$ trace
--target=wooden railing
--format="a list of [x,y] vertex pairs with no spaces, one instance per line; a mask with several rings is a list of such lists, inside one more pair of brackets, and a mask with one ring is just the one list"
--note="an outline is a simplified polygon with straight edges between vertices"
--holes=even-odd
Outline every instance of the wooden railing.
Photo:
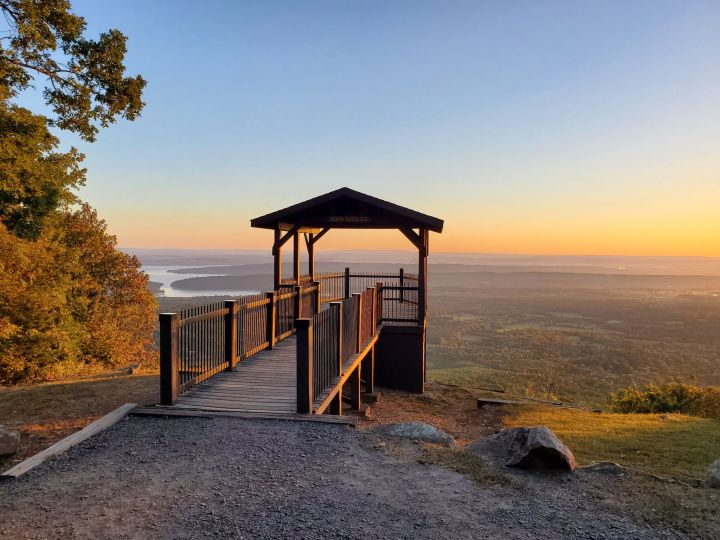
[[237,363],[277,343],[295,332],[299,320],[308,318],[316,336],[312,342],[310,380],[311,405],[327,393],[328,383],[344,377],[343,366],[376,337],[376,328],[382,323],[403,324],[418,324],[418,278],[401,270],[397,273],[352,273],[346,268],[344,272],[324,273],[302,277],[299,284],[286,280],[277,291],[209,304],[173,313],[160,314],[161,400],[162,404],[173,404],[181,393],[225,370],[233,370]]
[[370,288],[362,293],[354,293],[350,298],[330,303],[329,307],[310,318],[301,318],[296,321],[297,337],[297,411],[301,413],[321,413],[330,407],[334,413],[340,414],[342,409],[342,388],[350,380],[352,401],[359,403],[362,362],[374,346],[377,336],[378,322],[375,317],[377,298],[376,288]]
[[306,288],[296,287],[294,291],[247,296],[234,300],[209,304],[173,313],[160,313],[161,404],[171,404],[175,402],[179,394],[225,370],[231,370],[241,361],[267,348],[271,348],[279,341],[294,333],[295,321],[299,316],[312,316],[317,312],[319,288],[317,284]]
[[[419,292],[418,275],[408,274],[401,268],[398,273],[374,273],[352,272],[347,267],[344,272],[320,273],[315,275],[316,282],[320,285],[321,291],[320,297],[323,304],[339,301],[372,287],[378,290],[382,315],[378,317],[378,322],[385,322],[405,324],[419,324],[418,306]],[[307,276],[300,281],[306,280]]]

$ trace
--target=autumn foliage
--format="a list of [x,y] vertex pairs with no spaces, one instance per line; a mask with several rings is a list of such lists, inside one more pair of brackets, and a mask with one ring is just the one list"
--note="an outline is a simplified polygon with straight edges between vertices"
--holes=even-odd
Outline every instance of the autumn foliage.
[[107,234],[104,223],[88,205],[71,212],[57,212],[36,241],[19,238],[0,225],[0,383],[5,384],[36,381],[152,360],[155,355],[152,349],[152,334],[155,322],[155,301],[147,289],[147,277],[141,272],[139,260],[115,249],[115,238]]
[[[134,120],[142,109],[143,78],[125,76],[126,37],[117,30],[109,30],[94,40],[87,37],[85,19],[73,13],[68,0],[0,0],[0,14],[8,26],[0,40],[0,384],[30,382],[146,361],[154,356],[152,345],[156,303],[147,288],[147,278],[140,270],[140,261],[117,250],[115,237],[107,233],[106,225],[89,205],[81,203],[76,191],[85,181],[84,156],[73,147],[62,151],[59,138],[49,127],[72,131],[87,141],[94,141],[98,132],[119,118]],[[15,102],[22,92],[43,89],[43,97],[53,117],[36,114]]]

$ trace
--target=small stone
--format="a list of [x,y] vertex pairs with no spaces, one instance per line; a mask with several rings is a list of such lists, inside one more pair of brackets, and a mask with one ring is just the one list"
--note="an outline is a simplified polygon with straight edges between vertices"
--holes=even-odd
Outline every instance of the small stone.
[[708,487],[715,489],[720,489],[720,457],[710,466],[708,479],[707,482]]
[[418,422],[413,422],[409,423],[402,423],[382,425],[376,428],[374,431],[394,437],[410,439],[415,441],[419,441],[438,444],[449,447],[454,447],[455,443],[454,438],[447,433],[429,424]]
[[17,432],[11,431],[0,425],[0,456],[7,456],[15,454],[17,451],[19,446],[20,436]]

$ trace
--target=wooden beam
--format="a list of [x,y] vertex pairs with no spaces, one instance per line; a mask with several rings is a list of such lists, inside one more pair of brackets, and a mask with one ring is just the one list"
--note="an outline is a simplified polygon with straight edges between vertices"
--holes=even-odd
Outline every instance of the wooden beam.
[[[319,231],[322,229],[320,227],[304,226],[299,226],[298,232],[312,232],[314,233]],[[282,222],[278,222],[277,226],[280,230],[287,231],[291,230],[295,225]]]
[[65,438],[42,451],[16,465],[7,471],[0,475],[0,479],[12,479],[17,478],[54,456],[58,455],[92,436],[97,433],[110,427],[126,416],[137,404],[131,403],[127,403],[91,423],[81,430]]
[[276,239],[273,246],[273,256],[277,253],[283,245],[299,231],[300,227],[296,225],[279,238],[278,239],[280,229],[276,229]]
[[423,238],[419,235],[413,230],[409,228],[405,227],[398,228],[413,244],[419,250],[421,254],[427,255],[426,245],[423,241]]
[[325,235],[330,229],[331,228],[323,228],[321,231],[316,234],[312,240],[313,245]]
[[192,417],[212,418],[215,417],[231,417],[245,419],[265,419],[295,421],[344,424],[354,426],[358,423],[359,418],[355,416],[336,416],[328,414],[320,415],[314,415],[290,413],[279,413],[257,412],[226,410],[222,409],[206,410],[174,408],[150,407],[138,408],[132,410],[130,414],[139,416]]

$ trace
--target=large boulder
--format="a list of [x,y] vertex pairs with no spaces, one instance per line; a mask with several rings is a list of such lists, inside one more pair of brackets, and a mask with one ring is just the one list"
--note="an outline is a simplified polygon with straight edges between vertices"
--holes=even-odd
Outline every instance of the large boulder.
[[19,434],[13,431],[8,430],[4,426],[0,425],[0,457],[3,457],[11,455],[17,452],[19,444],[20,438]]
[[445,432],[429,424],[418,422],[413,422],[409,423],[404,423],[388,424],[379,426],[374,430],[378,433],[395,437],[430,443],[438,444],[449,447],[455,446],[455,442],[452,436]]
[[720,459],[718,459],[710,466],[709,473],[707,483],[708,487],[716,489],[720,489]]
[[573,472],[576,468],[575,458],[569,448],[548,428],[544,426],[525,427],[505,429],[491,436],[476,441],[467,446],[466,450],[498,465],[548,471],[566,471]]

